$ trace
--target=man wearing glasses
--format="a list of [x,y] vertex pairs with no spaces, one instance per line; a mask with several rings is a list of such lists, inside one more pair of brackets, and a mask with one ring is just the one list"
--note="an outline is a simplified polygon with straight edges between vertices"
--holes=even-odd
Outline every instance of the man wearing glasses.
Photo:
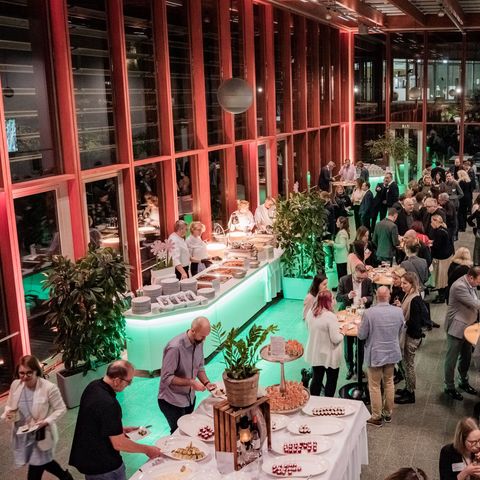
[[116,393],[121,392],[132,383],[134,375],[134,366],[126,360],[119,360],[110,364],[103,379],[95,380],[88,385],[82,395],[70,456],[69,463],[85,475],[86,480],[126,480],[125,466],[119,452],[143,453],[151,459],[160,456],[160,449],[154,446],[144,445],[132,441],[125,435],[139,427],[123,427],[121,406],[116,398]]

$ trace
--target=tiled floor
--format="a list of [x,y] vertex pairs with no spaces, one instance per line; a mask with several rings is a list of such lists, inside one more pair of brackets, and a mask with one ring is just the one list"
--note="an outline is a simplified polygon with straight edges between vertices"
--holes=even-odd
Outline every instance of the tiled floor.
[[[417,400],[414,405],[396,406],[392,423],[381,428],[373,428],[368,432],[370,465],[364,468],[361,480],[382,480],[390,473],[401,467],[414,465],[423,468],[432,480],[438,478],[438,457],[441,446],[451,440],[456,422],[462,416],[471,414],[477,398],[466,394],[464,402],[455,402],[442,395],[443,361],[445,346],[445,334],[442,327],[429,333],[417,355]],[[138,378],[119,397],[123,408],[124,425],[152,424],[153,435],[148,438],[149,443],[169,433],[167,424],[158,408],[156,400],[159,378]],[[271,306],[260,315],[256,321],[263,324],[276,323],[280,328],[280,333],[289,338],[294,337],[304,343],[306,339],[306,330],[301,318],[302,302],[282,299]],[[8,429],[3,424],[0,433],[0,480],[9,480],[26,478],[24,470],[16,471],[12,469]],[[59,422],[60,438],[56,457],[64,466],[67,461],[77,413],[77,408],[69,411]],[[279,365],[261,361],[261,384],[266,385],[279,382]],[[218,355],[207,366],[207,373],[212,380],[219,379],[224,368]],[[129,476],[146,460],[142,455],[124,454]],[[286,365],[286,375],[288,379],[300,379],[300,370],[306,365],[301,359]],[[432,305],[433,318],[443,325],[446,306]],[[472,246],[472,234],[463,234],[456,246]],[[473,386],[480,389],[480,376],[472,370],[471,381]],[[341,368],[339,387],[345,382],[345,369]],[[84,478],[75,471],[73,476],[77,479]],[[45,473],[44,480],[54,478]]]

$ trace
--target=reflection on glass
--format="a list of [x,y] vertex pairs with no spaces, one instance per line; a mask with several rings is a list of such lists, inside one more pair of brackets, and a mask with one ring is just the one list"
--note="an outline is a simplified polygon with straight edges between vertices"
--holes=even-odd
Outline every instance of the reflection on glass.
[[386,71],[385,34],[359,35],[355,35],[354,85],[355,113],[355,120],[385,121],[385,75]]
[[126,46],[126,61],[128,72],[128,78],[133,147],[134,159],[141,159],[160,155],[159,123],[157,111],[158,107],[156,88],[154,45],[151,4],[150,0],[124,0],[124,11]]
[[306,185],[305,173],[303,167],[306,162],[304,155],[306,155],[305,144],[305,135],[294,135],[294,142],[293,162],[294,172],[294,183],[298,183],[299,191],[303,190]]
[[392,69],[391,90],[390,94],[391,106],[391,121],[419,122],[422,120],[423,98],[424,43],[424,35],[416,33],[391,33],[392,57],[393,65]]
[[258,146],[258,169],[259,191],[259,204],[263,204],[266,198],[266,197],[270,195],[269,168],[267,154],[267,146],[264,144]]
[[276,108],[276,129],[277,133],[285,131],[284,112],[284,73],[282,51],[282,38],[283,16],[284,14],[282,9],[274,9],[274,46],[275,68],[275,86]]
[[62,254],[58,223],[56,197],[54,190],[43,193],[20,198],[14,200],[14,205],[17,222],[18,247],[20,252],[24,292],[32,353],[42,360],[50,356],[53,341],[55,334],[44,323],[48,309],[44,303],[48,298],[48,291],[44,290],[42,283],[44,279],[43,273],[51,264],[49,257],[54,254]]
[[117,163],[116,150],[112,80],[105,5],[104,1],[84,0],[73,0],[68,2],[68,12],[71,54],[80,154],[82,169],[87,169]]
[[190,40],[188,18],[189,18],[188,7],[188,2],[185,0],[174,0],[176,1],[167,3],[167,14],[171,86],[175,148],[176,151],[182,151],[194,149],[193,120],[193,107],[191,73]]
[[176,158],[176,172],[177,190],[178,206],[179,218],[184,220],[188,223],[192,221],[193,217],[193,200],[192,181],[191,183],[192,175],[191,176],[192,161],[193,157]]
[[464,146],[464,159],[471,157],[472,164],[477,165],[477,172],[480,172],[480,125],[468,125],[465,127]]
[[286,140],[282,140],[277,142],[277,179],[278,183],[277,186],[278,190],[278,194],[285,198],[288,190],[287,186],[288,182],[287,153],[287,144]]
[[302,32],[297,27],[298,20],[297,16],[291,15],[290,35],[291,57],[292,94],[293,129],[295,130],[300,128],[299,124],[300,120],[299,111],[299,103],[298,99],[299,93],[299,79],[300,69],[298,64],[297,49],[297,38],[296,33],[300,34]]
[[340,80],[339,76],[340,68],[339,56],[340,52],[340,48],[339,33],[338,29],[333,28],[329,30],[331,34],[330,41],[330,50],[331,54],[330,63],[330,99],[332,108],[331,109],[331,123],[337,123],[340,119],[340,110],[339,106],[340,98],[339,94],[340,90]]
[[0,1],[0,39],[0,75],[5,113],[7,145],[12,181],[16,182],[61,173],[55,157],[54,124],[55,126],[54,104],[48,100],[53,97],[53,87],[50,73],[51,65],[48,56],[48,26],[43,9],[43,2],[29,2],[21,0],[17,2]]
[[427,120],[434,122],[449,122],[460,121],[461,105],[461,99],[463,94],[463,90],[460,83],[461,73],[462,38],[460,33],[453,33],[444,32],[440,33],[428,33],[428,55]]
[[264,40],[264,12],[265,8],[263,5],[255,4],[253,5],[254,13],[254,38],[255,60],[256,88],[256,100],[257,122],[257,135],[262,136],[266,135],[266,112],[265,79],[265,63]]
[[318,23],[308,20],[307,23],[307,38],[306,61],[307,95],[307,108],[308,126],[310,127],[314,126],[314,113],[315,107],[311,99],[313,98],[314,76],[314,59],[313,50],[314,40],[317,38],[314,31],[318,31]]
[[235,147],[236,169],[236,195],[238,200],[248,200],[249,196],[247,178],[248,180],[248,167],[246,155],[246,147],[240,146]]
[[224,152],[216,150],[208,153],[209,165],[210,199],[212,218],[212,224],[217,223],[226,228],[228,218],[226,210],[225,174],[224,161]]
[[223,129],[221,108],[218,102],[217,95],[217,91],[220,84],[220,63],[218,21],[218,7],[217,0],[202,0],[202,19],[204,68],[207,117],[207,123],[208,145],[223,143]]
[[422,129],[421,128],[399,128],[395,129],[395,135],[397,138],[401,138],[409,144],[414,153],[414,157],[410,159],[396,159],[397,163],[396,167],[397,169],[396,174],[397,172],[396,178],[400,180],[401,184],[408,185],[408,181],[415,180],[421,176],[422,172]]
[[454,158],[459,152],[459,125],[440,125],[442,124],[431,125],[427,124],[426,128],[427,134],[426,146],[427,154],[427,163],[436,165],[441,164],[449,165],[454,163]]
[[122,255],[122,247],[118,186],[118,181],[116,177],[90,182],[85,185],[89,226],[89,246],[93,248],[106,247],[112,248]]
[[[0,394],[6,393],[10,389],[11,380],[14,375],[14,370],[15,366],[13,362],[12,347],[13,338],[0,342]],[[0,271],[0,338],[4,338],[11,334],[8,322],[8,318],[5,306],[4,285],[3,276]]]
[[384,158],[373,158],[365,144],[370,140],[375,140],[380,136],[385,134],[385,125],[367,124],[357,124],[355,127],[355,142],[356,149],[355,158],[357,162],[360,160],[365,163],[371,163],[385,167],[387,164]]
[[319,25],[319,40],[320,66],[320,76],[319,80],[320,84],[320,118],[322,126],[330,124],[330,83],[329,79],[330,67],[330,28],[325,25]]
[[[231,41],[232,63],[232,77],[245,79],[244,39],[243,24],[243,11],[242,6],[243,4],[241,0],[230,0],[230,31]],[[235,140],[245,140],[247,137],[247,131],[246,127],[247,123],[247,112],[242,112],[244,113],[234,115],[235,133]]]
[[472,122],[480,122],[480,47],[480,32],[470,32],[467,34],[466,63],[466,76],[465,99],[465,121]]
[[144,285],[150,283],[150,270],[154,265],[156,260],[151,250],[152,243],[156,240],[162,239],[160,225],[163,214],[161,184],[161,163],[156,163],[135,168],[135,178],[137,205],[138,224],[140,244],[139,243],[143,283]]

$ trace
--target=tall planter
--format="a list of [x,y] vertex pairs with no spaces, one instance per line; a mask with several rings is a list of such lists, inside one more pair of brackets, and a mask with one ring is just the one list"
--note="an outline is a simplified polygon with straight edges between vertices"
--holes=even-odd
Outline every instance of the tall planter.
[[259,373],[245,379],[237,380],[229,378],[227,374],[223,371],[223,382],[224,382],[227,399],[231,406],[239,408],[247,407],[256,402],[258,395]]

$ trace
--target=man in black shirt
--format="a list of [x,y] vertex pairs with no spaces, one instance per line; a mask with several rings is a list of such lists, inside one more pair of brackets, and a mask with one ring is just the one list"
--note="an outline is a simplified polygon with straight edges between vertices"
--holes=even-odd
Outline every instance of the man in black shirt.
[[82,395],[70,456],[69,463],[85,475],[86,480],[126,480],[125,467],[120,452],[143,453],[151,459],[160,456],[160,449],[154,446],[142,445],[132,441],[125,435],[139,427],[123,427],[121,406],[116,398],[116,393],[123,391],[133,381],[134,369],[132,364],[123,360],[119,360],[110,364],[103,379],[95,380],[88,385]]

